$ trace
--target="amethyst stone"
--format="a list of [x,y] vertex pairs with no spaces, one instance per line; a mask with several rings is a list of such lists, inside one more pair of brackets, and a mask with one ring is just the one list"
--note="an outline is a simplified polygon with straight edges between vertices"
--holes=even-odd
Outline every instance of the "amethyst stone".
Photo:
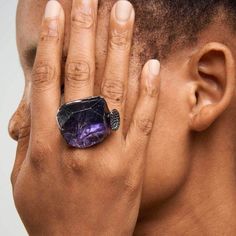
[[[114,112],[110,113],[106,101],[101,97],[92,97],[86,99],[80,100],[65,104],[59,109],[57,116],[58,123],[62,134],[68,144],[73,147],[80,148],[87,148],[95,145],[102,142],[111,132],[112,130],[116,130],[117,127],[119,127],[119,113]],[[116,128],[114,125],[115,122]],[[115,117],[115,119],[112,118]]]

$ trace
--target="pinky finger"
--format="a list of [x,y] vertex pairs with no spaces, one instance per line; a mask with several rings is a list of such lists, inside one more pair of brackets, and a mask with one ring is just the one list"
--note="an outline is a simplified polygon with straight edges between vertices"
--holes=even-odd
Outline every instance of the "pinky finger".
[[150,135],[153,127],[154,122],[157,109],[158,97],[159,93],[160,81],[159,75],[160,71],[160,64],[158,60],[149,60],[145,65],[143,69],[141,77],[141,81],[140,96],[135,110],[131,125],[126,138],[126,147],[128,152],[135,152],[132,156],[136,158],[138,154],[144,153],[148,144]]

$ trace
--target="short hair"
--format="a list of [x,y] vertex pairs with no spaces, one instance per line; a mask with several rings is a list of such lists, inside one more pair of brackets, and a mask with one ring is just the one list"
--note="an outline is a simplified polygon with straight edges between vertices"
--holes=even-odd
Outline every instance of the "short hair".
[[[180,45],[184,46],[196,43],[198,38],[198,34],[210,24],[214,18],[218,16],[226,19],[223,19],[234,31],[236,27],[236,0],[130,0],[134,7],[136,12],[136,20],[135,39],[144,43],[145,49],[149,49],[155,58],[161,59],[165,59],[173,49],[173,45],[177,50]],[[145,57],[148,51],[144,51],[140,57]],[[145,60],[148,58],[142,58]]]

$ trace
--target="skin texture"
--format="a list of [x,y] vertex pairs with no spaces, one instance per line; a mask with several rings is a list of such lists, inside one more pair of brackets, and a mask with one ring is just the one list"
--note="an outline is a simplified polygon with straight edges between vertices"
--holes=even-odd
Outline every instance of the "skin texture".
[[[130,2],[122,1],[116,3],[111,11],[107,59],[102,79],[101,94],[106,100],[108,105],[111,109],[115,108],[120,112],[121,124],[120,129],[105,140],[103,144],[86,150],[71,149],[64,141],[57,126],[55,115],[61,102],[61,60],[64,37],[65,16],[62,6],[56,1],[48,1],[41,26],[36,56],[31,75],[30,109],[31,119],[29,143],[25,144],[25,138],[18,139],[19,147],[23,143],[28,146],[21,149],[16,158],[17,162],[13,171],[12,180],[15,204],[29,234],[38,235],[133,235],[139,211],[146,158],[146,152],[157,108],[160,80],[158,76],[160,71],[160,63],[156,60],[151,60],[144,66],[141,77],[140,97],[135,110],[131,124],[126,135],[123,134],[125,98],[128,73],[128,64],[131,45],[134,19],[134,11]],[[64,72],[65,102],[70,102],[74,100],[93,96],[93,92],[95,69],[95,45],[97,5],[96,1],[82,1],[74,0],[71,15],[71,34],[69,48]]]
[[[166,60],[162,62],[160,95],[158,105],[158,110],[152,131],[146,157],[145,171],[141,207],[135,230],[136,235],[236,235],[235,215],[236,209],[235,190],[235,143],[236,135],[235,124],[236,120],[235,73],[235,37],[223,20],[217,17],[208,27],[198,35],[199,40],[195,45],[170,54]],[[19,139],[16,162],[13,172],[13,185],[16,180],[27,150],[30,131],[30,90],[32,82],[32,51],[26,53],[28,49],[37,45],[41,23],[46,1],[20,0],[17,15],[17,41],[21,63],[25,73],[26,87],[23,99],[9,126],[11,135]],[[109,13],[114,1],[107,1],[99,7],[96,40],[96,53],[95,94],[99,94],[103,76],[107,51]],[[142,66],[139,54],[142,43],[134,39],[129,67],[129,74],[124,127],[124,134],[128,132],[139,91],[139,77]],[[71,1],[60,0],[65,12],[65,35],[63,47],[62,74],[65,75],[63,62],[66,58],[69,50],[70,30]],[[41,161],[37,159],[36,165],[41,172]],[[23,203],[16,206],[24,208]],[[61,76],[62,84],[65,77]],[[120,93],[115,93],[116,97]]]

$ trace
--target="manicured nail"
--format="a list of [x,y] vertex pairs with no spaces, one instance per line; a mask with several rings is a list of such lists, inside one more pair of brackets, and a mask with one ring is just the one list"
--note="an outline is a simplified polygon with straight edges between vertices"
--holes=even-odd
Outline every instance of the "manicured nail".
[[59,5],[58,1],[54,0],[50,0],[50,2],[49,0],[46,6],[45,13],[45,18],[55,18],[59,16],[61,8],[60,3]]
[[121,0],[116,3],[116,7],[115,12],[117,20],[125,22],[129,20],[131,16],[132,10],[133,9],[132,5],[129,1],[123,0]]
[[157,60],[153,60],[155,59],[149,61],[149,71],[152,75],[157,76],[159,74],[160,70],[160,62]]

